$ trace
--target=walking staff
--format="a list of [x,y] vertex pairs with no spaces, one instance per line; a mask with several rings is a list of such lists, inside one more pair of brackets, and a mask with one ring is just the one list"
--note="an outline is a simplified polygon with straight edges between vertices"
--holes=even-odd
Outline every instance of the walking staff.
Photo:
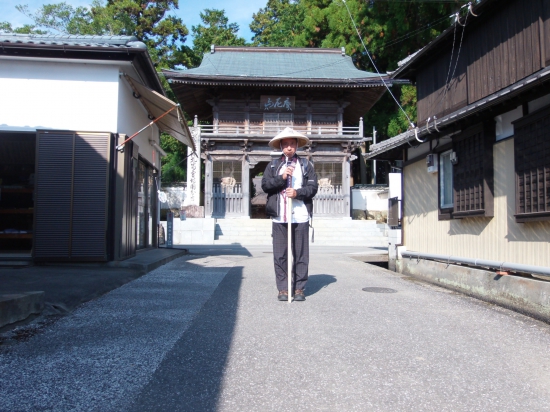
[[[288,291],[292,290],[293,257],[293,253],[287,252],[287,260],[288,264],[287,269]],[[287,251],[292,251],[292,235],[291,224],[287,223]],[[287,205],[286,216],[292,216],[292,198],[287,195]],[[292,175],[287,173],[287,189],[292,187]],[[292,163],[290,159],[286,158],[287,169],[292,167]],[[288,303],[292,303],[292,294],[288,293]],[[282,149],[282,142],[281,147]]]
[[295,301],[306,301],[304,292],[308,277],[309,255],[309,226],[313,210],[313,198],[317,192],[318,185],[317,178],[313,165],[308,159],[301,157],[296,154],[297,149],[310,144],[309,138],[287,127],[269,142],[270,148],[283,153],[266,167],[262,180],[262,189],[267,195],[266,212],[272,219],[273,252],[276,281],[278,292],[278,300],[291,302],[293,296]]

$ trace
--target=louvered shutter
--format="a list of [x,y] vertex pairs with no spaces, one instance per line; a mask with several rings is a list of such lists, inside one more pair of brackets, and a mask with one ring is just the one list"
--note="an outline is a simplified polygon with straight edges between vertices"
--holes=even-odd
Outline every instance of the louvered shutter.
[[35,259],[46,259],[52,257],[67,260],[70,256],[70,236],[73,165],[74,134],[50,132],[37,134],[37,158],[35,184],[35,201],[33,251]]
[[75,134],[73,195],[72,232],[71,258],[75,259],[84,260],[91,258],[95,260],[106,260],[107,242],[108,195],[109,179],[109,159],[110,135],[100,134]]
[[546,108],[514,122],[514,150],[516,181],[516,217],[517,221],[542,220],[550,219],[550,108]]
[[493,166],[492,143],[488,137],[483,125],[481,124],[467,130],[453,140],[453,148],[458,158],[458,163],[453,166],[453,196],[454,202],[453,217],[458,218],[470,216],[493,216]]
[[110,155],[112,148],[112,139],[109,133],[82,133],[39,131],[37,141],[37,168],[34,252],[35,260],[105,261],[108,257],[108,241],[107,237],[110,166]]

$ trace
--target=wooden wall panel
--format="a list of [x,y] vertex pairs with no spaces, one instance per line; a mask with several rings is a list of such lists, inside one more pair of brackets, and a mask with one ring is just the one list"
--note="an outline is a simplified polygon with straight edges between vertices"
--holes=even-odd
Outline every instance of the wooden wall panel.
[[543,39],[542,49],[544,54],[544,58],[542,59],[545,63],[545,67],[546,66],[550,65],[550,0],[542,0],[542,18],[541,18],[543,26],[541,30],[541,36]]
[[[453,58],[451,63],[451,50],[444,54],[423,70],[419,75],[417,80],[418,86],[418,123],[423,124],[429,116],[433,119],[434,115],[439,118],[466,105],[467,101],[466,73],[467,63],[466,44],[463,44],[460,55],[458,55],[458,44],[453,53]],[[448,78],[451,78],[447,85]]]
[[510,138],[493,145],[495,187],[495,212],[493,218],[475,217],[442,221],[438,220],[438,175],[427,173],[424,159],[405,167],[403,178],[404,215],[403,220],[403,242],[407,250],[429,253],[459,256],[473,258],[504,261],[550,267],[550,221],[526,223],[517,223],[514,216],[515,204],[515,171],[510,165],[514,163],[514,139]]
[[518,81],[541,69],[541,50],[539,18],[542,14],[542,3],[536,0],[528,2],[517,1],[509,3],[506,7],[496,11],[494,17],[467,34],[470,41],[468,49],[469,63],[467,72],[469,105]]

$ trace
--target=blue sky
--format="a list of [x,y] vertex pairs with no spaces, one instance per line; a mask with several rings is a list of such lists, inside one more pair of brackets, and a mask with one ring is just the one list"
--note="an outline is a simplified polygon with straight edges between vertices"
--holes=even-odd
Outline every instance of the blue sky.
[[[199,13],[206,8],[224,9],[228,18],[230,23],[236,22],[240,26],[239,36],[243,37],[248,41],[251,39],[252,35],[248,26],[252,20],[252,14],[256,12],[267,4],[267,0],[204,0],[200,1],[184,0],[179,0],[179,9],[175,14],[182,18],[191,33],[191,26],[200,24],[200,20]],[[32,12],[44,4],[53,4],[61,2],[63,0],[1,0],[1,6],[0,21],[8,21],[15,27],[30,23],[32,21],[16,10],[15,6],[19,4],[27,4]],[[66,0],[64,1],[74,6],[86,6],[90,4],[92,0]],[[191,37],[189,35],[187,44],[191,45]]]

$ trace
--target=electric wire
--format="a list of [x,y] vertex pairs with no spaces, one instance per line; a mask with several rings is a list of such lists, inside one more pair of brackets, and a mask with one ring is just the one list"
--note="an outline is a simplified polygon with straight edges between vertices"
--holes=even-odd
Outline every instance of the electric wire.
[[391,91],[388,85],[379,71],[370,54],[361,36],[346,2],[346,0],[342,0],[345,6],[351,21],[367,55],[370,61],[380,78],[386,88],[396,103],[407,119],[409,123],[412,128],[416,128],[416,127],[400,103]]
[[445,16],[426,24],[426,25],[411,32],[405,35],[401,36],[382,45],[382,48],[388,48],[402,42],[411,37],[424,31],[429,29],[442,22],[449,19],[449,16]]
[[[460,57],[461,49],[463,42],[464,34],[466,30],[466,26],[469,13],[470,11],[474,15],[471,9],[471,3],[468,3],[469,7],[469,11],[465,17],[464,24],[460,23],[460,19],[459,12],[456,13],[456,18],[454,23],[455,27],[453,38],[453,44],[447,77],[444,85],[444,89],[443,93],[434,105],[430,105],[429,112],[432,112],[435,108],[439,107],[446,97],[446,96],[450,89],[450,83],[454,77],[458,64]],[[459,24],[463,27],[458,48],[455,64],[451,75],[451,68],[453,64],[453,59],[456,40],[456,31]],[[436,119],[434,115],[434,124],[437,129]],[[429,121],[431,117],[429,117],[428,120]]]

